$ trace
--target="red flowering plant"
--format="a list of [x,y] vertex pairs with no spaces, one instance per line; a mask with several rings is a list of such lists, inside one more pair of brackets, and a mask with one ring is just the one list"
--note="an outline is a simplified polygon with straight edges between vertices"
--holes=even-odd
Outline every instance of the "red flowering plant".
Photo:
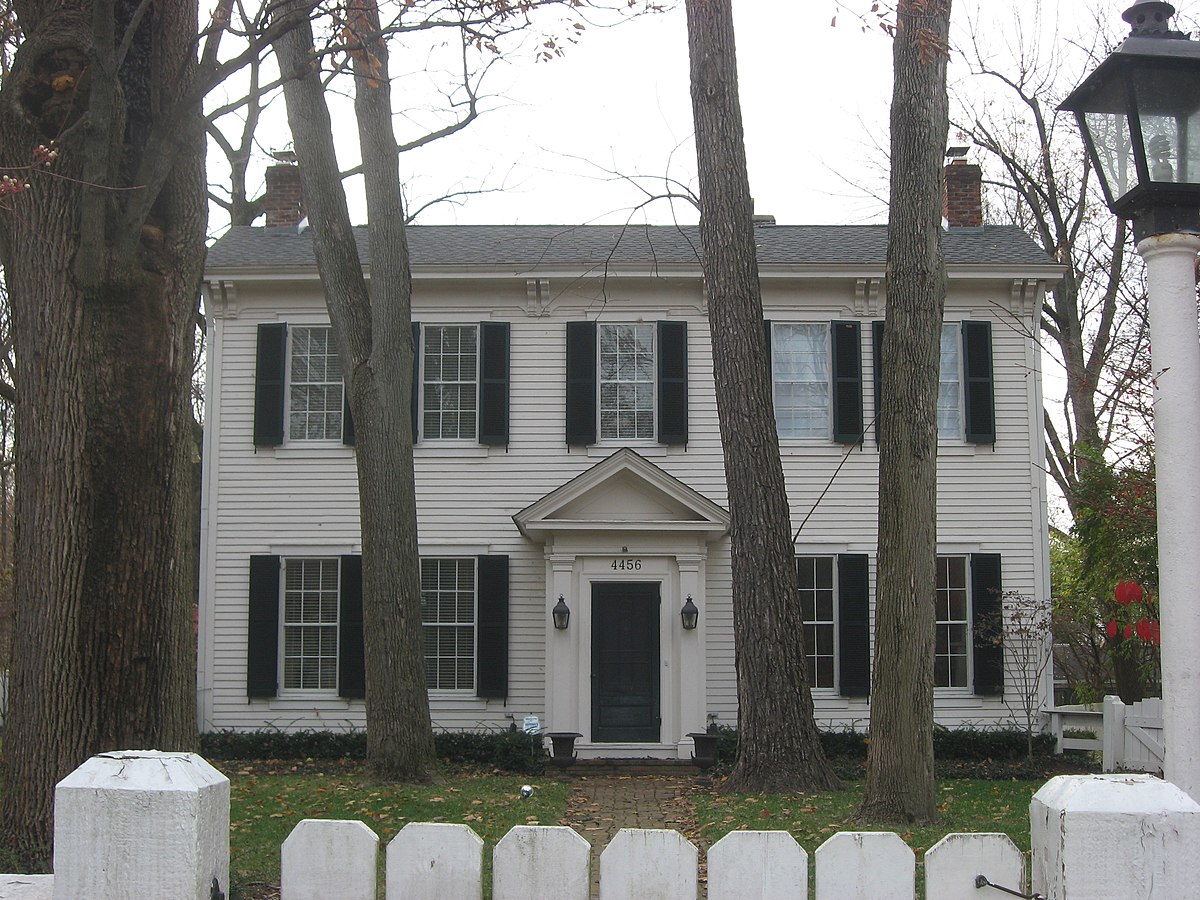
[[1114,596],[1117,606],[1117,612],[1106,624],[1106,633],[1110,643],[1118,641],[1137,640],[1158,646],[1161,638],[1157,607],[1150,593],[1135,581],[1123,580],[1116,585]]

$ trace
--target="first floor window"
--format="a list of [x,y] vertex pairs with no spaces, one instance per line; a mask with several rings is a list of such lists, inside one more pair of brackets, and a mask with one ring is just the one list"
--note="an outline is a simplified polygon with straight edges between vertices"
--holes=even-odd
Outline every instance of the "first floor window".
[[828,327],[824,323],[788,324],[774,323],[771,344],[775,411],[778,434],[782,438],[828,438],[830,425],[830,377]]
[[474,558],[427,558],[421,560],[422,611],[427,687],[432,690],[469,690],[475,688],[476,612],[476,571]]
[[941,330],[939,368],[939,387],[937,405],[937,416],[938,438],[948,440],[960,440],[962,436],[960,375],[961,371],[959,334],[960,330],[958,324],[944,324]]
[[333,690],[337,688],[338,653],[339,559],[292,559],[285,560],[283,600],[283,685],[285,689]]
[[935,686],[940,687],[968,687],[969,633],[968,562],[967,556],[939,556],[937,560],[935,609],[936,623],[935,652]]
[[472,326],[426,326],[423,330],[423,411],[421,434],[428,439],[476,440],[477,431],[478,401],[478,328]]
[[835,620],[834,557],[819,557],[801,557],[797,558],[799,592],[804,621],[804,642],[810,686],[816,688],[836,688],[835,649]]
[[341,440],[343,426],[343,386],[341,365],[331,327],[297,327],[290,328],[289,381],[289,438],[293,440]]
[[599,380],[600,436],[601,440],[655,439],[655,385],[654,326],[650,324],[602,324],[599,329]]

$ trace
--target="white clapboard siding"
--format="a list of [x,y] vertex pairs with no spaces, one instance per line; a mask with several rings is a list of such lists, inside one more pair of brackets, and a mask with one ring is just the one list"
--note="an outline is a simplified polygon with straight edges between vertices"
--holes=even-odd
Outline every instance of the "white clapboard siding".
[[[603,460],[618,447],[567,448],[564,438],[565,322],[587,318],[603,322],[685,320],[689,328],[689,442],[687,447],[637,446],[636,451],[716,504],[728,506],[718,428],[707,317],[698,280],[614,277],[606,282],[595,276],[555,280],[551,303],[541,314],[529,315],[524,277],[416,279],[414,319],[428,325],[498,321],[511,322],[510,444],[506,447],[417,445],[415,454],[419,539],[422,550],[510,556],[510,669],[507,701],[452,694],[431,695],[434,723],[441,729],[502,728],[528,714],[545,715],[546,563],[543,550],[518,533],[511,516]],[[245,694],[248,557],[255,554],[304,549],[313,554],[359,552],[358,511],[353,450],[336,444],[258,449],[252,443],[256,325],[265,322],[320,324],[327,320],[318,284],[300,279],[239,281],[233,311],[215,318],[211,349],[218,374],[210,379],[207,507],[202,583],[201,726],[204,730],[231,728],[363,728],[363,704],[326,695],[248,701]],[[1029,341],[1005,320],[1011,282],[1000,278],[952,285],[945,320],[991,320],[998,442],[992,447],[948,442],[938,450],[939,543],[943,553],[1002,553],[1005,590],[1040,596],[1048,589],[1042,547],[1043,512],[1034,469],[1041,457],[1040,410],[1031,409]],[[796,547],[803,554],[867,553],[874,588],[878,452],[872,428],[861,445],[850,449],[829,441],[785,441],[780,445],[794,529],[807,517]],[[804,280],[803,276],[764,280],[765,317],[777,321],[860,321],[865,424],[875,415],[871,321],[883,318],[882,308],[856,312],[854,276]],[[732,596],[728,538],[711,543],[703,570],[705,584],[706,714],[727,725],[736,721]],[[1011,714],[1000,700],[940,691],[935,703],[940,724],[983,724],[1008,720]],[[828,727],[866,727],[867,701],[816,691],[817,718]]]

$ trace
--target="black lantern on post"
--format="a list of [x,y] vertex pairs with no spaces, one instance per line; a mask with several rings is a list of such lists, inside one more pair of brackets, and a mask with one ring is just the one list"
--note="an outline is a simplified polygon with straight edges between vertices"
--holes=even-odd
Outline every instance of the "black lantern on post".
[[552,618],[555,629],[560,630],[564,630],[568,628],[570,613],[569,608],[565,602],[564,596],[560,594],[557,602],[552,611]]
[[692,598],[689,594],[681,610],[682,627],[686,630],[695,630],[698,624],[699,612],[698,608],[694,603]]
[[1059,107],[1076,114],[1092,162],[1099,175],[1108,205],[1117,216],[1134,220],[1135,237],[1140,240],[1151,235],[1180,232],[1200,232],[1200,43],[1189,40],[1187,35],[1170,29],[1168,23],[1175,7],[1160,0],[1138,0],[1122,16],[1133,27],[1130,35]]

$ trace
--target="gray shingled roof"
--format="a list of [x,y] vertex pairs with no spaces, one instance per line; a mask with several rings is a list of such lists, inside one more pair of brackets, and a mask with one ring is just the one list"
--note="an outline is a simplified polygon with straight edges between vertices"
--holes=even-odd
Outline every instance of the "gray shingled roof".
[[[521,271],[533,269],[576,268],[586,270],[606,263],[618,266],[635,265],[688,266],[697,264],[701,241],[696,226],[567,226],[470,225],[464,226],[410,226],[407,231],[413,268],[459,266]],[[883,265],[886,252],[886,226],[774,226],[762,226],[755,230],[760,265]],[[288,228],[246,227],[233,227],[208,250],[207,269],[211,272],[229,269],[305,267],[314,266],[311,233]],[[1053,263],[1026,234],[1014,226],[988,226],[978,229],[953,229],[944,233],[946,263],[1013,266],[1045,266]],[[369,264],[365,228],[355,228],[361,258]]]

